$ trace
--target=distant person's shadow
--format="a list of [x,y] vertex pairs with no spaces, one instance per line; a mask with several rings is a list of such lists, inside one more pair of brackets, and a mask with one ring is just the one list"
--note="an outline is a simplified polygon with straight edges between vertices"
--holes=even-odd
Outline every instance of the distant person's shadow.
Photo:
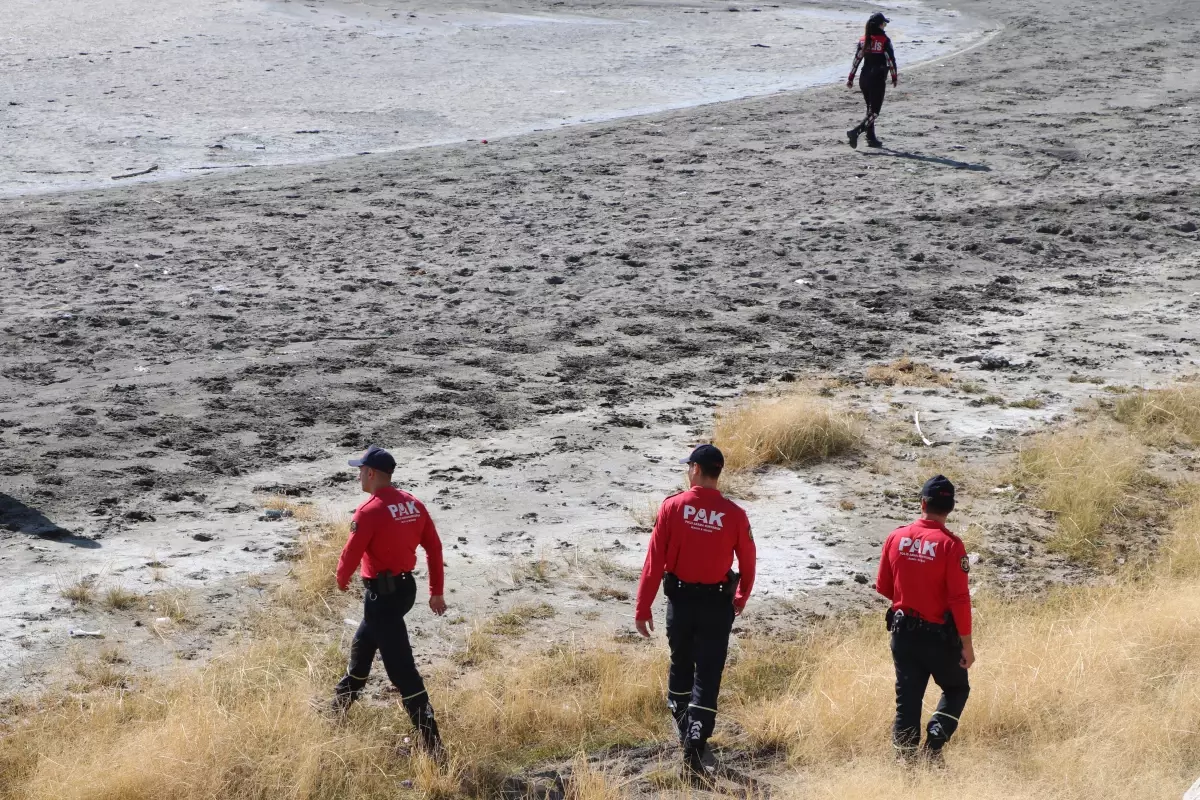
[[4,530],[32,535],[85,549],[98,549],[101,545],[94,540],[78,536],[66,529],[54,523],[38,510],[30,507],[15,498],[0,492],[0,531]]
[[964,170],[980,172],[990,172],[991,168],[985,165],[959,161],[953,159],[892,149],[885,147],[878,149],[868,150],[863,154],[871,156],[888,156],[944,166]]

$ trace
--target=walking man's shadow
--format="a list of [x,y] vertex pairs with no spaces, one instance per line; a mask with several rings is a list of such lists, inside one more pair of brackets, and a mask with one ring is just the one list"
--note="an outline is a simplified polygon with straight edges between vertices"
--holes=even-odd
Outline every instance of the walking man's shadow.
[[956,169],[980,172],[990,172],[991,168],[982,164],[975,164],[942,157],[891,149],[886,147],[865,151],[865,155],[874,156],[887,156],[950,167]]
[[100,544],[94,540],[78,536],[66,529],[54,523],[37,509],[28,506],[21,501],[0,491],[0,532],[7,531],[31,535],[60,542],[80,548],[93,549],[100,548]]

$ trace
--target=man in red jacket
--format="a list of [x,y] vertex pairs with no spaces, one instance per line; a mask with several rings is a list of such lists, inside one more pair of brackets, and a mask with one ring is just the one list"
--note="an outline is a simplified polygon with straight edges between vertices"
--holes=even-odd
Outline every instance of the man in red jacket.
[[[668,599],[666,626],[671,659],[668,681],[668,704],[684,747],[684,768],[693,779],[706,777],[702,759],[715,724],[718,696],[734,617],[741,613],[753,588],[756,552],[747,515],[741,508],[725,498],[716,487],[725,462],[718,447],[702,444],[686,460],[690,489],[667,498],[658,511],[638,589],[635,620],[638,633],[647,638],[653,630],[652,605],[661,583]],[[736,554],[741,576],[731,569]]]
[[433,754],[441,754],[442,746],[434,712],[413,655],[404,617],[416,601],[416,583],[413,575],[418,545],[425,550],[429,573],[430,595],[429,605],[434,614],[442,616],[447,608],[443,597],[444,567],[441,544],[436,528],[424,505],[410,494],[391,485],[396,462],[386,450],[372,445],[362,456],[347,463],[358,468],[361,488],[372,496],[354,511],[351,532],[337,565],[336,580],[339,589],[345,592],[359,563],[365,588],[363,618],[352,641],[347,673],[335,689],[334,709],[343,712],[354,702],[366,683],[376,651],[381,656],[387,675],[401,693],[402,701],[424,747]]
[[918,752],[923,698],[930,678],[942,689],[943,695],[926,728],[926,740],[919,754],[933,764],[942,764],[942,750],[957,728],[969,694],[968,670],[975,661],[971,633],[971,606],[968,581],[970,563],[962,541],[944,526],[955,504],[954,487],[948,479],[939,474],[923,484],[921,502],[922,515],[918,521],[893,531],[885,541],[876,582],[877,591],[892,601],[887,617],[896,676],[897,709],[893,729],[893,742],[899,758],[908,763]]

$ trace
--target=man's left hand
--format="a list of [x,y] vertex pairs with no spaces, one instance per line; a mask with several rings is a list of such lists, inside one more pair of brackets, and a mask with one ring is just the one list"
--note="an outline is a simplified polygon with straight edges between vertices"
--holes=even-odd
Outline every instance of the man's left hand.
[[734,608],[735,616],[741,616],[744,610],[745,606],[745,601],[739,603],[735,601]]
[[447,610],[447,606],[443,595],[434,595],[430,597],[429,606],[432,612],[438,616],[443,616]]

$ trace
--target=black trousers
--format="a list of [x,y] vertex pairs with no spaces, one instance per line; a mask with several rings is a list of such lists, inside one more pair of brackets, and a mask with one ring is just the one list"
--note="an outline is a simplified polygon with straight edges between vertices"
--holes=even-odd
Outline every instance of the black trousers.
[[406,708],[426,705],[428,701],[424,683],[416,665],[405,622],[404,617],[414,606],[416,594],[416,583],[411,575],[395,577],[397,591],[390,595],[379,595],[367,589],[364,593],[363,617],[351,644],[347,675],[337,684],[336,695],[348,704],[357,698],[368,678],[376,652],[380,655],[388,677],[401,693]]
[[713,732],[717,711],[717,704],[734,616],[732,599],[724,593],[713,590],[693,590],[681,587],[668,595],[666,630],[671,653],[671,660],[668,681],[668,704],[685,747],[702,749]]
[[896,674],[896,715],[893,730],[893,742],[899,753],[908,754],[916,750],[921,740],[922,702],[931,676],[942,691],[942,696],[926,727],[926,748],[939,751],[955,732],[969,695],[968,671],[960,665],[961,642],[956,635],[948,639],[940,633],[927,630],[898,630],[891,633],[891,648]]
[[874,124],[881,111],[885,96],[888,74],[886,70],[870,72],[865,71],[861,74],[859,82],[866,106],[866,115],[856,130],[867,132],[870,138],[875,139]]

